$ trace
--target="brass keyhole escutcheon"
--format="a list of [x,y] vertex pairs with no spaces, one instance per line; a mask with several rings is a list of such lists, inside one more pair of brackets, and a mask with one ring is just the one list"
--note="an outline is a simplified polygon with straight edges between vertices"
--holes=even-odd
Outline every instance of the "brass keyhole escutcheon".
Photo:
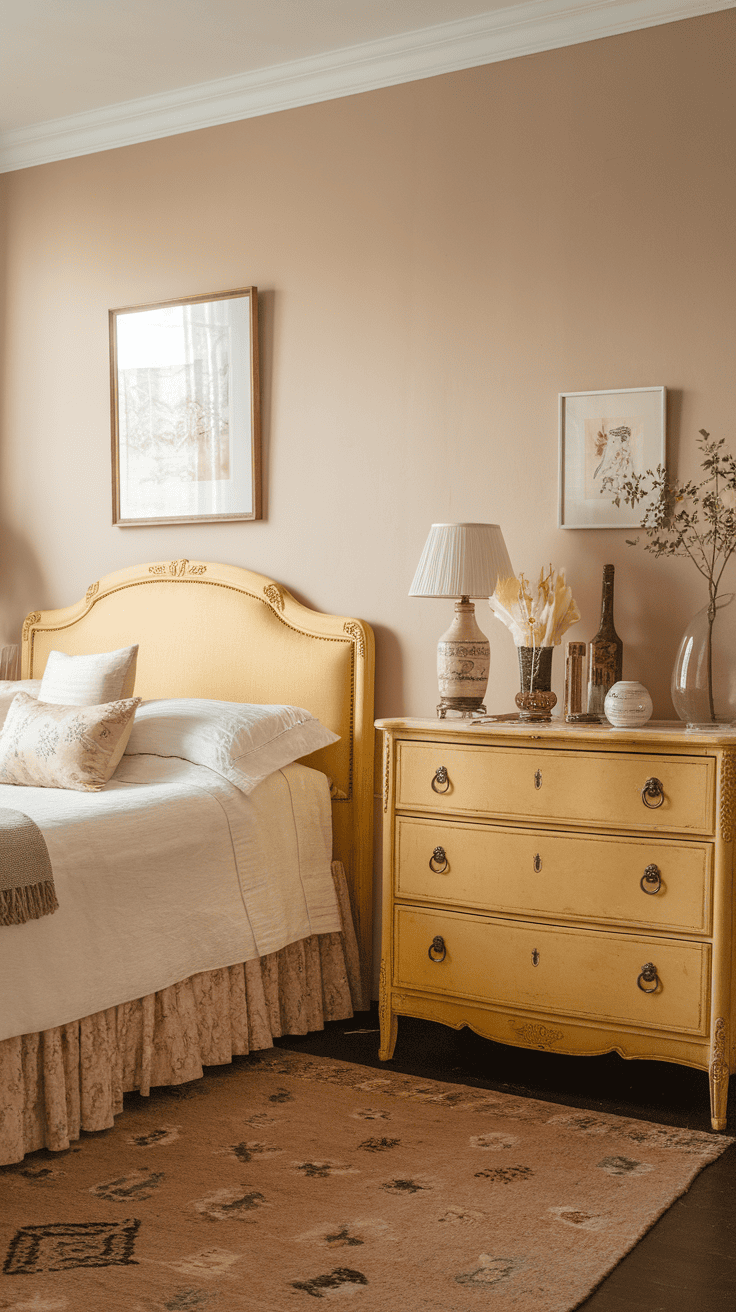
[[534,855],[533,864],[534,871],[538,873],[542,870],[542,861],[541,857],[539,853]]
[[537,790],[541,789],[542,783],[542,776],[541,772],[538,768],[534,775],[534,785]]
[[540,959],[540,955],[539,951],[535,948],[532,952],[531,957],[533,966],[538,966]]

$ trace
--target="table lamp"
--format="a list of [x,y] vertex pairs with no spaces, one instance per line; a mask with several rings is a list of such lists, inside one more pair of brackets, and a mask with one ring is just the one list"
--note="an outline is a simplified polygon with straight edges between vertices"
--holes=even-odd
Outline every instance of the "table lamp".
[[449,710],[466,718],[475,713],[485,713],[484,698],[488,680],[490,657],[490,644],[477,625],[472,598],[487,598],[493,593],[498,579],[512,577],[514,573],[500,528],[497,524],[474,523],[432,524],[410,591],[408,595],[438,598],[456,598],[455,616],[452,624],[439,640],[437,651],[437,665],[440,699],[436,714],[443,719]]

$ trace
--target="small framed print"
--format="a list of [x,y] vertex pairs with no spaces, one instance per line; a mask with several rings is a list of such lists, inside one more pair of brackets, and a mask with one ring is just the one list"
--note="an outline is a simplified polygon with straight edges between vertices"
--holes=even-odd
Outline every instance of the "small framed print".
[[666,390],[663,386],[638,389],[565,393],[559,394],[559,507],[558,526],[566,528],[632,528],[640,525],[646,501],[640,501],[636,507],[613,503],[632,474],[641,474],[665,464]]
[[261,448],[259,397],[257,288],[250,287],[171,301],[110,311],[113,524],[120,526],[261,518]]

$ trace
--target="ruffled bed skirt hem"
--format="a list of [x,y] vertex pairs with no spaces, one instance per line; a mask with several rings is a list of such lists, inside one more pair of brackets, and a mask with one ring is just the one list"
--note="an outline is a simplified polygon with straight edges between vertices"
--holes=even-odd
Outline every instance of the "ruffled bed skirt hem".
[[228,1063],[233,1057],[273,1046],[273,1037],[322,1029],[326,1021],[346,1018],[364,1007],[359,960],[344,869],[338,861],[332,865],[343,932],[311,936],[257,960],[194,975],[157,993],[104,1010],[66,1025],[0,1042],[0,1165],[14,1163],[36,1149],[65,1150],[84,1131],[108,1129],[123,1108],[123,1093],[135,1090],[145,1095],[157,1085],[176,1085],[202,1077],[204,1066]]

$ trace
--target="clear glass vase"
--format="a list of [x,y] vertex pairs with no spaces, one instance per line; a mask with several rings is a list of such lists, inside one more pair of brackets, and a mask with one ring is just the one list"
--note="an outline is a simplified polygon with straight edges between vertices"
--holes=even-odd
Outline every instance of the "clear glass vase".
[[693,729],[728,725],[736,720],[736,594],[728,593],[716,598],[714,615],[709,605],[697,613],[688,626],[681,640],[672,674],[671,695],[677,716]]

